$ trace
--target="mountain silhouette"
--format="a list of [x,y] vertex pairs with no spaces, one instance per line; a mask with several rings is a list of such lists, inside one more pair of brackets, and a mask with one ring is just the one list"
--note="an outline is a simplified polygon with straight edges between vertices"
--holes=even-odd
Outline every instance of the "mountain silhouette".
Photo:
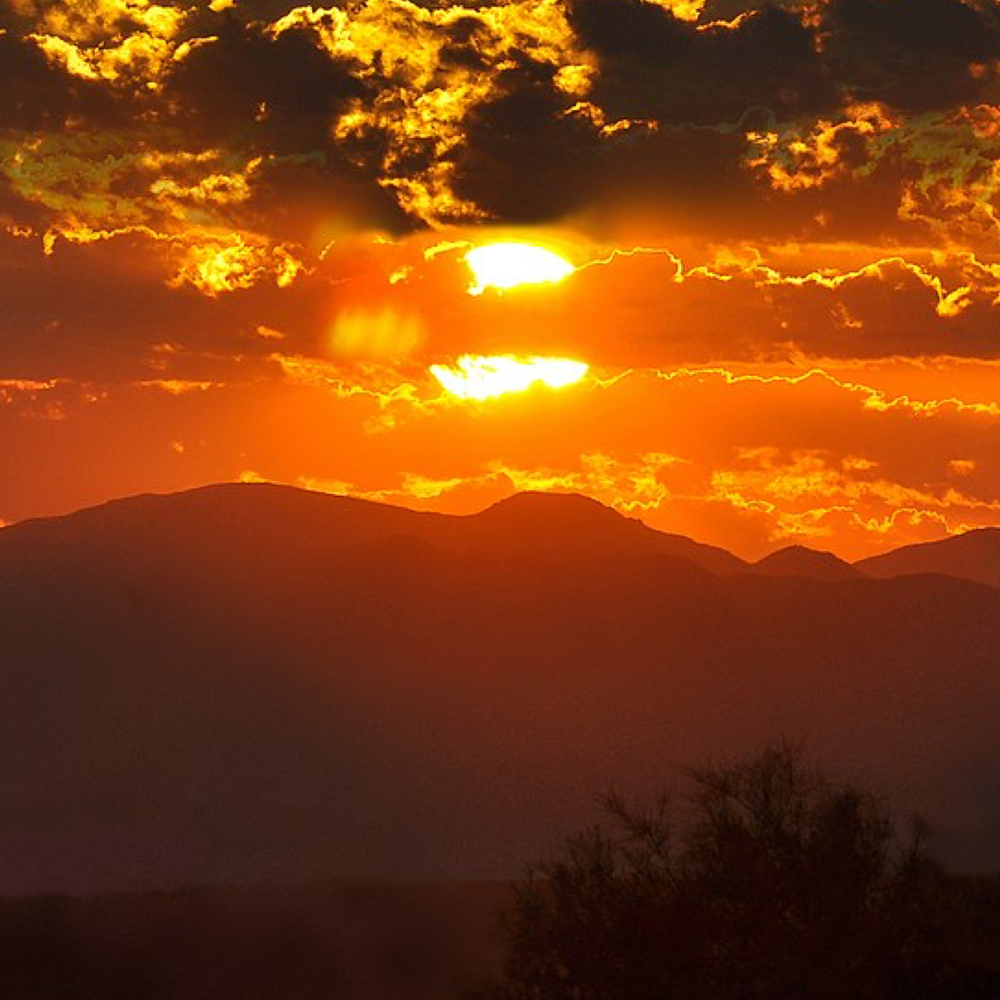
[[752,565],[752,572],[775,576],[801,576],[829,580],[857,579],[865,575],[862,571],[829,552],[815,550],[799,545],[790,545],[766,556]]
[[229,484],[170,496],[140,497],[0,530],[0,892],[111,890],[214,881],[243,883],[331,878],[474,878],[516,875],[595,814],[595,795],[612,785],[643,795],[678,777],[680,764],[741,754],[782,733],[901,804],[928,813],[948,859],[968,869],[1000,865],[1000,812],[993,783],[1000,759],[1000,590],[945,576],[834,580],[728,571],[742,563],[677,536],[666,536],[574,496],[520,496],[466,518],[424,513],[278,487]]
[[619,556],[642,555],[666,555],[684,559],[713,573],[727,575],[745,570],[747,563],[723,549],[694,541],[684,536],[652,530],[637,520],[624,517],[595,500],[576,494],[523,492],[501,501],[481,513],[463,519],[462,534],[482,548],[497,545],[523,547],[527,545],[543,551],[561,551],[568,547]]
[[360,499],[325,494],[272,484],[223,484],[170,495],[147,495],[114,501],[61,517],[22,522],[0,533],[0,552],[57,544],[113,544],[112,539],[153,542],[152,536],[172,538],[181,534],[187,543],[211,548],[220,544],[248,546],[252,549],[303,544],[324,552],[343,546],[404,537],[425,542],[456,552],[497,551],[541,554],[572,551],[579,556],[610,554],[625,556],[661,554],[681,558],[720,575],[745,571],[747,563],[723,549],[693,541],[683,536],[656,531],[589,498],[575,494],[524,492],[499,502],[476,515],[452,516],[416,511]]
[[920,573],[938,573],[976,581],[1000,588],[1000,528],[982,528],[942,540],[906,546],[887,553],[859,561],[856,566],[869,576],[883,578]]

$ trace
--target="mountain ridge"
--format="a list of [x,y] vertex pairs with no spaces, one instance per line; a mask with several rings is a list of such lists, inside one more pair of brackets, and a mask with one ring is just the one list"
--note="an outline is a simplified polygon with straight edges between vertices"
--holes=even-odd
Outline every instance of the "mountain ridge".
[[859,578],[866,575],[855,566],[841,559],[833,553],[814,549],[800,545],[789,545],[773,552],[751,565],[751,572],[773,575],[796,575],[831,580]]
[[[1000,528],[982,528],[931,542],[908,545],[850,563],[833,553],[793,544],[782,547],[750,563],[723,548],[650,527],[580,493],[527,491],[510,495],[473,514],[453,514],[416,510],[395,504],[271,483],[218,483],[173,493],[148,493],[106,501],[67,514],[29,519],[0,528],[0,551],[14,539],[41,538],[63,526],[88,522],[129,523],[129,514],[178,516],[186,513],[214,519],[231,530],[260,531],[272,537],[281,532],[281,517],[304,519],[316,533],[311,544],[337,544],[349,538],[353,541],[410,534],[446,548],[496,549],[495,534],[498,527],[510,533],[520,525],[526,537],[505,538],[504,545],[545,550],[577,533],[589,552],[644,552],[682,558],[720,576],[740,573],[807,576],[818,579],[838,579],[864,575],[881,578],[922,573],[937,573],[1000,588]],[[236,519],[224,504],[234,497],[268,498],[266,503],[243,504]]]
[[[313,544],[330,545],[410,534],[446,548],[495,548],[498,528],[506,532],[504,547],[544,549],[573,539],[585,551],[647,552],[684,558],[715,573],[742,572],[748,564],[725,550],[678,535],[659,531],[580,494],[523,492],[501,500],[479,512],[459,515],[420,511],[381,502],[267,483],[230,483],[205,486],[170,494],[146,494],[109,501],[66,515],[23,521],[0,530],[0,547],[18,540],[71,530],[76,524],[128,527],[132,515],[209,518],[235,532],[260,531],[271,538],[281,533],[281,519],[294,519],[314,531]],[[238,517],[225,505],[236,496],[240,498]]]
[[854,565],[868,575],[882,578],[917,573],[939,573],[971,580],[1000,588],[1000,526],[974,529],[959,535],[933,541],[904,546],[885,553],[857,561]]

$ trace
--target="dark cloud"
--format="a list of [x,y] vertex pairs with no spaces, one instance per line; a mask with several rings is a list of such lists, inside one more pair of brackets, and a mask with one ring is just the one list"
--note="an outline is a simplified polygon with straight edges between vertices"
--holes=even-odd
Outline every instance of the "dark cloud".
[[[651,210],[711,232],[723,221],[734,235],[825,233],[828,238],[907,238],[899,216],[907,184],[921,185],[935,134],[886,136],[876,155],[864,129],[838,131],[822,154],[836,156],[837,169],[822,161],[829,176],[777,190],[762,174],[751,180],[749,133],[770,129],[779,135],[795,127],[805,135],[822,120],[851,121],[853,101],[880,101],[891,115],[950,109],[994,96],[992,63],[1000,54],[994,13],[952,0],[831,0],[809,24],[794,6],[734,4],[707,8],[699,24],[682,21],[660,6],[638,0],[575,0],[568,11],[579,40],[599,57],[599,71],[589,98],[610,122],[631,118],[655,125],[600,137],[587,121],[567,115],[567,97],[545,81],[523,79],[469,115],[457,175],[457,191],[503,220],[531,221],[585,213],[594,218],[643,201]],[[705,28],[709,16],[732,16],[747,10],[756,11],[734,27]],[[925,145],[919,159],[909,157],[908,145]]]
[[839,93],[815,47],[813,34],[792,14],[770,6],[735,28],[700,31],[693,24],[680,21],[663,8],[638,0],[578,0],[571,7],[571,20],[582,40],[599,54],[601,73],[595,89],[595,99],[615,117],[654,118],[662,122],[708,124],[739,121],[750,108],[768,107],[789,115],[837,106]]
[[971,64],[988,62],[1000,55],[1000,38],[995,17],[989,7],[976,9],[960,0],[831,0],[823,9],[822,29],[825,37],[825,57],[831,72],[848,93],[865,99],[882,101],[906,110],[944,108],[983,97],[981,85],[970,72]]
[[685,126],[667,127],[651,131],[641,129],[616,136],[602,147],[594,165],[589,203],[612,216],[623,210],[630,215],[643,210],[652,217],[662,217],[683,231],[720,234],[733,228],[734,213],[739,212],[741,231],[748,232],[775,228],[775,215],[755,191],[753,180],[741,164],[745,143],[742,132]]
[[[207,36],[217,33],[220,23],[235,22],[242,24],[265,24],[275,22],[302,5],[298,0],[236,0],[233,5],[220,11],[213,11],[210,6],[211,0],[200,0],[196,5],[172,3],[173,6],[183,6],[189,13],[189,30],[193,35]],[[332,2],[314,5],[325,8],[346,6],[344,0],[332,0]]]
[[456,193],[471,200],[495,216],[517,222],[536,222],[578,211],[590,194],[600,143],[590,122],[567,113],[572,101],[536,70],[532,72],[506,73],[502,82],[503,96],[473,109],[464,126],[465,140],[457,157]]
[[34,43],[20,38],[9,28],[5,34],[0,21],[0,135],[6,130],[27,131],[61,129],[71,120],[104,126],[122,124],[136,108],[132,97],[112,94],[99,83],[74,77],[49,62]]
[[[168,286],[171,268],[162,256],[169,251],[139,234],[83,245],[60,243],[55,253],[45,256],[36,241],[12,238],[0,229],[0,274],[4,280],[4,310],[0,322],[0,365],[3,377],[36,379],[123,380],[188,377],[191,373],[185,365],[194,364],[201,379],[219,370],[232,373],[235,361],[250,362],[271,352],[274,347],[256,333],[261,325],[289,332],[289,346],[315,349],[332,302],[336,302],[336,289],[322,276],[301,279],[290,291],[281,290],[271,278],[217,297],[206,296],[188,283]],[[169,352],[158,353],[158,345],[171,345]]]
[[232,217],[283,238],[304,239],[316,218],[329,218],[335,230],[373,228],[397,231],[411,225],[373,171],[362,168],[332,136],[332,124],[353,99],[372,100],[370,88],[360,80],[350,62],[334,60],[302,30],[290,30],[272,38],[264,33],[259,23],[245,27],[234,18],[226,18],[214,41],[199,46],[181,62],[165,89],[170,111],[165,119],[208,145],[239,150],[242,157],[264,156],[266,162],[254,180],[252,198]]
[[346,233],[369,230],[400,232],[413,227],[414,222],[401,211],[392,194],[385,188],[377,184],[372,174],[338,156],[329,146],[316,156],[278,158],[263,165],[255,178],[251,199],[235,216],[255,229],[268,232],[280,239],[290,240],[320,249],[319,244]]
[[246,27],[229,18],[220,29],[214,41],[200,45],[179,64],[167,87],[167,99],[175,103],[178,117],[211,142],[236,142],[264,152],[286,153],[328,148],[331,123],[351,98],[364,96],[367,90],[352,72],[349,64],[334,61],[302,31],[288,31],[275,38],[265,37],[257,27]]

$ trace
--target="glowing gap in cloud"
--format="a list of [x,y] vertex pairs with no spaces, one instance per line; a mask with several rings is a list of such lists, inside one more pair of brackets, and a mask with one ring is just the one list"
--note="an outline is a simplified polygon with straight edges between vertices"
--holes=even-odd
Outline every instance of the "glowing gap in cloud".
[[480,295],[489,287],[501,290],[507,290],[521,285],[555,283],[569,276],[575,269],[569,262],[552,251],[537,245],[514,242],[502,242],[474,248],[464,258],[473,273],[475,280],[468,290],[471,295]]
[[580,381],[590,368],[586,363],[569,359],[534,356],[487,356],[463,355],[457,359],[454,365],[432,365],[429,371],[448,393],[462,399],[483,400],[506,394],[524,391],[536,385],[542,385],[556,390]]

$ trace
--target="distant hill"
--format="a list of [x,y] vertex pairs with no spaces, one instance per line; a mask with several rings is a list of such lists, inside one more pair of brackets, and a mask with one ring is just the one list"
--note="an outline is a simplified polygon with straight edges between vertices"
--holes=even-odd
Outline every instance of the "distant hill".
[[63,517],[26,521],[0,532],[0,552],[74,543],[75,538],[142,538],[144,534],[182,533],[187,542],[213,546],[223,541],[255,547],[304,544],[314,551],[329,551],[344,546],[402,537],[417,539],[452,551],[557,552],[570,548],[581,555],[672,555],[719,574],[737,573],[748,565],[725,550],[693,541],[683,536],[656,531],[580,494],[519,493],[471,516],[451,516],[410,510],[386,504],[270,484],[223,484],[170,495],[146,495],[114,501]]
[[817,579],[834,580],[857,579],[865,575],[860,570],[831,553],[812,549],[799,545],[793,545],[780,549],[755,563],[751,567],[751,572],[774,576],[802,576]]
[[523,492],[499,502],[481,513],[463,518],[460,532],[476,546],[511,545],[527,545],[544,550],[555,551],[567,545],[618,556],[637,555],[667,555],[684,559],[715,574],[727,575],[746,570],[745,562],[722,548],[696,542],[682,535],[661,532],[647,527],[639,521],[625,517],[592,499],[574,494]]
[[920,573],[938,573],[972,580],[1000,588],[1000,528],[983,528],[938,541],[906,546],[884,554],[859,561],[856,566],[869,576],[883,578]]
[[742,753],[781,732],[938,825],[948,857],[966,867],[1000,867],[1000,807],[993,792],[1000,752],[1000,590],[945,576],[834,580],[728,572],[734,562],[683,538],[659,534],[578,496],[519,496],[472,517],[447,517],[276,487],[234,484],[165,497],[143,497],[0,530],[0,892],[101,890],[216,881],[235,883],[332,878],[476,878],[515,875],[594,815],[595,796],[612,785],[642,793],[677,778],[680,765]]

